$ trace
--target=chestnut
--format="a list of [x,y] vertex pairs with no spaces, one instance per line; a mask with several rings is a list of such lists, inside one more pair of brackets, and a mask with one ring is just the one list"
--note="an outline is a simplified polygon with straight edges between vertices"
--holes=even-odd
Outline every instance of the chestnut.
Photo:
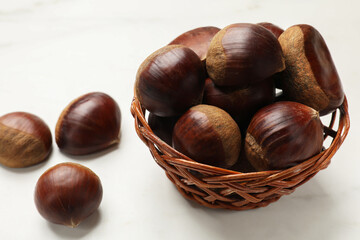
[[56,142],[61,151],[68,154],[77,155],[82,155],[100,151],[113,145],[119,143],[120,139],[119,140],[121,121],[121,113],[118,105],[113,98],[104,93],[98,92],[94,92],[83,95],[74,100],[64,109],[59,118],[56,126],[55,135]]
[[148,117],[148,123],[152,131],[161,139],[169,145],[171,146],[172,144],[172,134],[174,126],[179,117],[178,116],[174,117],[161,117],[157,116],[154,114],[150,113]]
[[136,78],[135,87],[136,95],[144,108],[156,115],[162,117],[167,117],[180,115],[184,113],[188,108],[201,102],[203,94],[205,78],[205,72],[199,57],[196,53],[189,48],[179,45],[168,45],[158,50],[149,56],[141,65],[138,70]]
[[287,29],[279,38],[280,43],[284,54],[286,65],[286,74],[281,84],[282,88],[287,100],[299,102],[318,110],[321,116],[329,113],[333,111],[343,103],[344,95],[342,85],[335,66],[327,46],[323,38],[315,28],[309,25],[302,24],[295,25]]
[[210,26],[206,26],[208,27],[201,27],[193,29],[182,34],[173,40],[169,45],[173,45],[175,44],[179,45],[183,45],[190,48],[191,49],[197,54],[203,63],[205,62],[207,52],[211,41],[214,36],[220,29],[216,27]]
[[271,32],[277,37],[275,38],[279,38],[279,37],[284,31],[284,30],[276,25],[273,24],[268,22],[263,22],[259,23],[256,23],[259,25],[265,28]]
[[27,167],[44,161],[48,156],[51,151],[52,142],[52,138],[50,130],[46,123],[38,117],[32,114],[24,112],[13,112],[0,117],[0,163],[7,167],[16,168]]
[[239,125],[241,130],[245,130],[251,119],[254,114],[261,108],[269,104],[274,102],[275,98],[275,87],[273,81],[269,80],[258,83],[247,88],[223,87],[216,86],[211,79],[208,78],[205,83],[205,86],[203,102],[205,104],[216,106],[224,110],[228,113],[237,121]]
[[236,86],[241,88],[245,88],[256,83],[263,81],[278,72],[284,70],[285,64],[281,47],[275,35],[260,25],[245,23],[239,23],[230,25],[221,30],[213,37],[207,54],[206,65],[209,77],[213,80],[216,85],[223,86]]
[[276,170],[285,169],[296,165],[319,153],[322,149],[323,141],[323,126],[320,120],[318,112],[310,107],[296,102],[283,101],[269,105],[259,110],[253,117],[247,130],[245,141],[245,152],[247,157],[250,162],[258,171],[269,170]]
[[235,164],[239,156],[241,145],[241,134],[236,122],[232,119],[230,115],[223,110],[217,107],[203,104],[191,108],[183,115],[182,115],[175,125],[173,132],[173,144],[174,148],[196,161],[202,163],[214,166],[226,168],[230,167]]
[[103,194],[103,191],[100,179],[95,173],[85,166],[78,164],[68,162],[70,163],[62,163],[54,166],[43,173],[37,182],[35,189],[35,193],[34,198],[37,209],[42,216],[47,220],[53,223],[60,224],[71,227],[76,227],[85,219],[97,210],[101,202]]

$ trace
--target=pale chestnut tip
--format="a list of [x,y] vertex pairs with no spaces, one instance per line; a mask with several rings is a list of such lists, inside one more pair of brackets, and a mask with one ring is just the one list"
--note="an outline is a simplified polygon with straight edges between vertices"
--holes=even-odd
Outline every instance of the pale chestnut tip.
[[32,114],[24,112],[13,112],[0,117],[0,163],[8,167],[15,168],[28,167],[46,160],[51,151],[52,141],[52,136],[49,128],[43,120]]
[[94,213],[98,208],[101,202],[103,194],[103,190],[101,182],[98,176],[88,168],[82,165],[74,163],[61,163],[49,169],[43,173],[36,184],[34,198],[37,209],[42,216],[47,220],[53,223],[60,224],[73,228],[77,227],[82,221]]
[[76,228],[80,223],[79,221],[76,221],[73,219],[70,220],[71,225],[67,225],[72,228]]
[[119,143],[120,139],[121,115],[120,108],[113,98],[104,93],[96,92],[86,94],[74,100],[64,109],[59,118],[56,126],[55,135],[56,143],[62,152],[73,155],[85,155],[103,150],[115,144]]

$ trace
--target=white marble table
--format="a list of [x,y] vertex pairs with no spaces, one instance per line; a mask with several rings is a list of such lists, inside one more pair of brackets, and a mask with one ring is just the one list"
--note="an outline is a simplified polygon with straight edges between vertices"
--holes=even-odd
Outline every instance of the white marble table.
[[[24,169],[10,169],[0,166],[0,239],[115,239],[261,239],[354,240],[360,238],[360,165],[358,147],[359,143],[360,99],[360,70],[359,63],[360,47],[359,14],[360,2],[351,0],[287,1],[274,0],[236,1],[201,0],[197,1],[134,0],[130,1],[107,0],[0,0],[0,115],[14,111],[29,111],[41,117],[49,124],[53,133],[59,113],[72,99],[91,91],[103,91],[114,97],[122,109],[122,137],[120,145],[104,153],[80,158],[72,158],[60,153],[55,144],[49,160],[36,166]],[[181,196],[152,159],[148,150],[135,133],[129,108],[133,94],[133,85],[137,69],[143,59],[181,33],[196,27],[210,25],[221,27],[237,22],[255,22],[269,21],[285,28],[298,23],[307,23],[316,27],[325,38],[337,66],[349,101],[352,126],[348,137],[328,168],[296,191],[265,208],[240,212],[207,209],[190,203]],[[102,179],[104,190],[104,198],[98,212],[75,229],[48,223],[38,214],[33,201],[34,186],[39,176],[49,167],[64,161],[81,163],[93,169]]]

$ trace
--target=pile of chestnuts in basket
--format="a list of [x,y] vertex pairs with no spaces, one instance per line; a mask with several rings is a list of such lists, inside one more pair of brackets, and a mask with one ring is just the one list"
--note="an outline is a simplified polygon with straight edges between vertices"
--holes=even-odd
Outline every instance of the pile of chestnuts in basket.
[[[214,27],[203,27],[194,29],[180,35],[169,44],[151,54],[140,66],[137,73],[135,85],[135,93],[142,106],[149,111],[148,122],[151,129],[162,140],[183,154],[200,163],[244,172],[250,171],[280,170],[294,166],[321,152],[324,139],[323,127],[320,117],[335,111],[343,102],[344,94],[338,74],[324,39],[314,27],[305,24],[295,25],[284,30],[270,23],[236,23],[221,29]],[[250,166],[242,169],[235,166]]]

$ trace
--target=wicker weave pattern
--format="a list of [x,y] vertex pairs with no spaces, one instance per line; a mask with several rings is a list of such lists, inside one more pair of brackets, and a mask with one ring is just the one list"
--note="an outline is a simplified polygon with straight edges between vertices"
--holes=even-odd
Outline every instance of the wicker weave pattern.
[[[163,168],[167,176],[175,185],[180,193],[185,197],[207,207],[214,208],[222,208],[236,210],[244,210],[267,206],[268,204],[278,200],[281,196],[290,194],[298,187],[308,181],[317,173],[321,170],[326,168],[330,163],[331,159],[343,142],[347,135],[350,125],[347,100],[345,99],[341,107],[333,113],[329,125],[324,128],[325,139],[327,137],[333,138],[330,146],[319,154],[298,165],[285,170],[267,171],[247,173],[243,173],[210,166],[196,162],[177,151],[165,143],[153,133],[146,121],[145,116],[145,111],[135,95],[131,105],[131,112],[135,120],[135,128],[137,133],[140,138],[148,147],[154,159],[159,166]],[[339,115],[339,122],[336,132],[333,128],[337,115]]]

